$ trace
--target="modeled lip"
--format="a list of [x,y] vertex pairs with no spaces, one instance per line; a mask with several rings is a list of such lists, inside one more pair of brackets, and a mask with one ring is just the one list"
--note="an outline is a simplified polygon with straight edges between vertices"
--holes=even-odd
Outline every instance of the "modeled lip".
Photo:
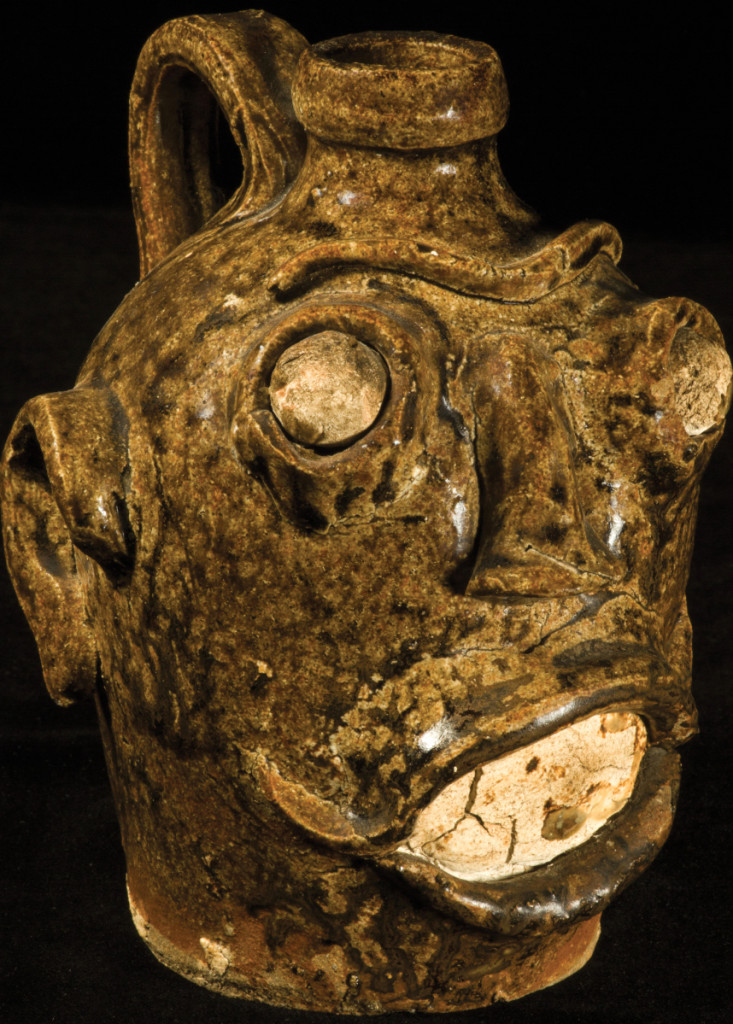
[[[317,841],[372,862],[377,868],[415,889],[439,911],[487,931],[507,936],[525,933],[539,934],[598,914],[650,864],[666,840],[673,821],[679,785],[680,759],[674,750],[658,744],[648,747],[640,760],[633,790],[623,806],[582,843],[542,864],[504,878],[463,877],[408,847],[421,818],[412,816],[412,831],[403,831],[396,846],[389,815],[367,821],[340,810],[330,802],[317,797],[303,785],[286,780],[273,763],[263,759],[255,766],[263,791],[291,821]],[[520,753],[530,759],[537,743],[513,747],[509,755]],[[599,718],[628,714],[618,707],[596,713]],[[583,720],[576,718],[566,722],[571,727]],[[435,792],[434,801],[447,787]]]
[[506,935],[514,935],[525,931],[540,932],[597,914],[648,866],[666,840],[673,820],[679,783],[679,756],[673,751],[660,747],[650,747],[643,756],[632,795],[625,806],[583,843],[543,865],[506,878],[490,881],[461,878],[402,845],[396,851],[374,858],[379,867],[414,887],[439,910],[483,929]]
[[[325,797],[312,783],[287,770],[278,753],[257,752],[249,767],[263,796],[276,806],[286,819],[316,841],[353,855],[379,861],[391,857],[409,838],[420,815],[444,790],[465,774],[529,746],[591,716],[632,713],[643,721],[650,747],[674,748],[695,734],[695,710],[684,679],[646,649],[627,651],[604,667],[604,686],[598,686],[595,644],[586,665],[577,658],[568,663],[574,673],[569,691],[563,678],[551,679],[554,691],[536,698],[531,675],[516,671],[511,663],[504,668],[507,678],[481,690],[487,666],[476,659],[443,659],[417,665],[418,673],[402,677],[395,697],[417,685],[430,683],[435,693],[441,693],[442,677],[457,673],[465,682],[465,699],[455,701],[449,712],[426,727],[420,721],[395,732],[395,750],[403,752],[404,774],[402,785],[395,785],[388,775],[383,787],[375,787],[375,770],[363,774],[368,800],[362,800],[360,780],[347,775],[342,786]],[[355,723],[349,722],[344,741],[355,748],[367,741],[378,715],[370,716],[368,708]],[[547,649],[552,670],[565,671],[566,662]],[[344,758],[341,735],[336,735],[335,753]],[[631,802],[635,804],[644,774],[641,770]]]
[[[340,799],[320,796],[314,788],[283,774],[276,761],[261,753],[252,767],[263,793],[291,822],[317,842],[368,862],[413,889],[443,913],[495,934],[540,933],[597,915],[649,865],[666,840],[673,820],[679,784],[679,757],[672,749],[695,732],[695,715],[686,678],[651,647],[612,638],[576,641],[558,634],[532,653],[532,675],[524,669],[521,651],[516,664],[502,652],[502,666],[491,653],[424,661],[400,678],[396,696],[417,686],[441,695],[456,677],[462,690],[447,714],[406,727],[394,740],[403,744],[405,773],[403,788],[387,784],[367,811],[358,791],[342,790]],[[571,849],[553,843],[558,855],[526,859],[512,877],[496,877],[479,869],[462,870],[444,856],[425,856],[425,847],[411,843],[427,812],[456,781],[508,756],[526,756],[525,771],[535,745],[590,718],[618,715],[636,718],[650,746],[634,764],[635,779],[606,814],[583,802],[589,793],[583,789],[578,806],[604,821],[592,834],[578,835],[578,845]],[[347,732],[344,743],[366,742],[374,718],[364,711]],[[551,810],[564,811],[550,786]],[[544,681],[538,694],[537,679]]]

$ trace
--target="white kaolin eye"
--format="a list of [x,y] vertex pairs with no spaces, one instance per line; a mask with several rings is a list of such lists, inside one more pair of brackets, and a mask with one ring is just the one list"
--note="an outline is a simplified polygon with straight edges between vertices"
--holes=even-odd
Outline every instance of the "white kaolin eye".
[[269,393],[272,410],[283,428],[292,439],[300,444],[320,449],[340,447],[351,443],[372,426],[378,417],[387,392],[388,374],[384,361],[378,353],[351,335],[333,330],[326,330],[308,337],[286,349],[277,361],[271,377]]

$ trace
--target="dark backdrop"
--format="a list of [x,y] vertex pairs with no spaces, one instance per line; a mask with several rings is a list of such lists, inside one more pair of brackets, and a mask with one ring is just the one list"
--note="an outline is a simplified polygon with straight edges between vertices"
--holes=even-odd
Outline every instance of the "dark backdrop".
[[[369,4],[339,2],[299,3],[271,0],[269,10],[287,19],[312,41],[366,28],[430,28],[491,42],[502,58],[510,87],[512,112],[501,142],[506,173],[518,194],[547,214],[566,220],[588,215],[609,219],[621,229],[655,231],[672,237],[728,239],[731,214],[716,204],[716,192],[725,190],[729,168],[722,155],[730,128],[730,45],[727,33],[704,1],[685,5],[675,15],[662,3],[603,3],[530,5],[510,2],[475,5],[377,1]],[[133,3],[97,7],[94,16],[66,4],[49,14],[15,4],[4,20],[4,64],[10,80],[4,93],[5,197],[15,201],[123,205],[127,200],[125,147],[127,91],[138,52],[149,34],[166,19],[188,13],[222,10],[217,4]]]
[[[728,38],[705,4],[691,4],[674,17],[660,4],[547,5],[537,12],[521,4],[483,5],[479,12],[465,5],[288,3],[272,0],[268,9],[286,18],[312,40],[368,28],[430,28],[489,41],[499,52],[509,81],[512,110],[499,153],[513,189],[560,227],[587,216],[611,220],[626,238],[625,270],[651,295],[686,294],[707,305],[733,338],[727,144],[730,104]],[[138,51],[149,33],[170,16],[221,9],[215,6],[130,3],[88,14],[61,4],[50,14],[17,5],[4,17],[2,217],[0,428],[3,438],[20,404],[35,393],[68,387],[94,335],[136,278],[135,246],[126,183],[126,95]],[[0,574],[2,750],[2,908],[0,1017],[19,1024],[136,1024],[144,1019],[168,1024],[315,1021],[317,1017],[226,1001],[196,988],[156,964],[135,934],[126,909],[123,861],[93,715],[87,706],[61,711],[44,694],[35,647],[4,574]],[[723,439],[706,478],[689,596],[696,641],[695,685],[703,733],[685,749],[681,805],[673,835],[652,868],[605,913],[599,948],[588,967],[561,985],[513,1004],[451,1017],[456,1022],[698,1021],[707,1024],[729,1019],[731,959],[731,702],[728,667],[731,614],[731,440]],[[428,1021],[431,1017],[397,1015],[394,1021]]]

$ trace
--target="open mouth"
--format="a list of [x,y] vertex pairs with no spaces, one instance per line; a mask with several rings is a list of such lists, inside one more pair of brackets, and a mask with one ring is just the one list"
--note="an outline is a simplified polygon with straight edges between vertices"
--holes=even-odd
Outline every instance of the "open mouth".
[[443,786],[413,820],[411,830],[394,842],[390,814],[369,819],[346,815],[336,806],[282,776],[275,765],[263,759],[257,768],[261,789],[290,819],[318,841],[373,862],[380,869],[414,888],[440,912],[497,935],[540,934],[597,915],[650,864],[663,845],[672,826],[679,784],[680,756],[657,739],[648,743],[647,730],[639,714],[616,707],[573,719],[554,731],[459,774],[458,759],[453,760],[457,778]]
[[623,711],[597,714],[571,724],[539,740],[474,769],[448,785],[419,813],[409,837],[392,853],[379,858],[380,865],[415,886],[436,906],[470,923],[505,934],[515,934],[526,929],[541,930],[597,913],[647,866],[666,840],[674,813],[679,773],[679,756],[659,746],[647,747],[646,729],[638,715]]
[[638,716],[628,711],[594,715],[567,726],[531,744],[476,768],[445,787],[419,815],[412,833],[398,851],[424,859],[453,876],[468,880],[493,881],[513,876],[546,863],[586,841],[626,804],[632,794],[646,745],[646,729]]

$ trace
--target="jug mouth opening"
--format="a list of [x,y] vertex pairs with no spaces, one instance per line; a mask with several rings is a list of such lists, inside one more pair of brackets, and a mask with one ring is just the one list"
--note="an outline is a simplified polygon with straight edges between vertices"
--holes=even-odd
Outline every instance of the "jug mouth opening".
[[306,130],[322,139],[376,148],[421,149],[453,146],[495,135],[505,124],[508,106],[506,85],[500,60],[491,46],[452,36],[429,32],[366,32],[337,38],[315,45],[302,53],[293,86],[294,111]]
[[397,32],[373,33],[369,32],[341,37],[313,46],[314,51],[336,63],[344,65],[357,64],[395,69],[414,70],[431,70],[449,68],[459,68],[466,64],[488,59],[495,59],[495,53],[488,45],[445,35]]

